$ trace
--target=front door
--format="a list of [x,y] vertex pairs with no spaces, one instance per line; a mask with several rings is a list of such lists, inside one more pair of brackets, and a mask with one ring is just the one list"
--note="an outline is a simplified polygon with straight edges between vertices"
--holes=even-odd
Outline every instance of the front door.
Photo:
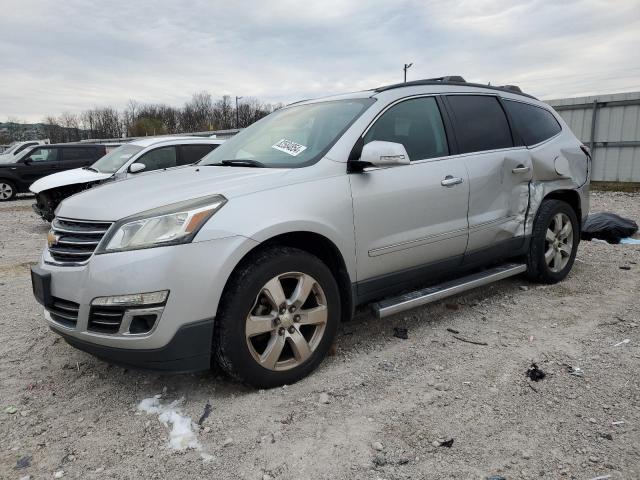
[[16,166],[23,184],[27,187],[32,183],[41,178],[59,171],[59,148],[44,146],[33,148],[29,154],[21,160]]
[[450,157],[448,143],[440,111],[434,97],[418,97],[399,102],[387,109],[374,123],[364,135],[364,143],[379,140],[403,144],[411,161],[409,165],[367,169],[363,172],[350,174],[353,203],[356,247],[358,294],[360,298],[371,298],[391,287],[416,281],[433,267],[446,264],[459,265],[466,247],[468,231],[467,219],[469,184],[464,162],[459,157]]

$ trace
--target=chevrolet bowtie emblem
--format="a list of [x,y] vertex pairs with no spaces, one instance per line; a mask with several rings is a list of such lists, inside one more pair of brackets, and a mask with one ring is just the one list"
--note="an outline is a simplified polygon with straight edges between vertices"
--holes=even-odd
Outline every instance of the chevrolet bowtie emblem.
[[49,231],[47,237],[48,247],[51,247],[56,245],[59,239],[59,236],[54,233],[53,231]]

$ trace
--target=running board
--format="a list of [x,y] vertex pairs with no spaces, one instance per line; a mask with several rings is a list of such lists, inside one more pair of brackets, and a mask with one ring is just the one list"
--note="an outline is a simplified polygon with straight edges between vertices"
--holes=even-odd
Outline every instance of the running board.
[[385,299],[372,305],[373,311],[378,318],[382,318],[407,310],[421,306],[485,285],[525,272],[527,268],[525,264],[521,264],[509,263],[450,281],[431,287],[401,295],[396,297]]

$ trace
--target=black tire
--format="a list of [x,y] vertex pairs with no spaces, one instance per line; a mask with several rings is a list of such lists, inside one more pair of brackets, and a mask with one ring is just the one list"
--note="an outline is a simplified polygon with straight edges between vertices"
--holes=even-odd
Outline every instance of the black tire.
[[53,193],[42,192],[36,195],[36,202],[40,212],[42,219],[47,222],[51,222],[55,216],[54,212],[56,207],[57,207],[58,203],[54,201],[52,197]]
[[[579,224],[575,211],[568,203],[560,200],[551,199],[549,200],[544,200],[540,206],[534,222],[530,248],[527,258],[528,267],[527,276],[529,280],[540,283],[553,284],[563,280],[568,274],[571,269],[574,262],[580,240],[580,235]],[[572,227],[573,235],[573,240],[570,253],[566,265],[558,271],[553,271],[547,263],[545,259],[545,254],[548,250],[546,237],[547,231],[554,222],[554,217],[558,214],[565,214],[569,219]]]
[[[287,384],[292,384],[311,373],[321,362],[328,353],[335,336],[341,314],[341,300],[336,280],[327,266],[315,256],[297,248],[275,246],[258,251],[245,260],[232,275],[224,292],[215,321],[213,344],[213,356],[219,367],[233,378],[257,388],[271,388]],[[309,357],[301,364],[287,370],[278,371],[265,368],[252,356],[245,333],[245,322],[260,292],[267,282],[276,276],[288,272],[298,272],[312,276],[323,291],[326,299],[327,319],[321,339]]]
[[8,201],[14,199],[17,193],[17,189],[16,185],[12,182],[4,179],[0,179],[0,201]]

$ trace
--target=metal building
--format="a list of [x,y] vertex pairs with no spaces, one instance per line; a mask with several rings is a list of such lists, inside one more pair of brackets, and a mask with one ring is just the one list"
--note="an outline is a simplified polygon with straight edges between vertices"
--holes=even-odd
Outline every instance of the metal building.
[[577,137],[591,148],[593,159],[592,180],[612,182],[640,182],[640,92],[625,93],[553,100],[547,101],[563,118]]

